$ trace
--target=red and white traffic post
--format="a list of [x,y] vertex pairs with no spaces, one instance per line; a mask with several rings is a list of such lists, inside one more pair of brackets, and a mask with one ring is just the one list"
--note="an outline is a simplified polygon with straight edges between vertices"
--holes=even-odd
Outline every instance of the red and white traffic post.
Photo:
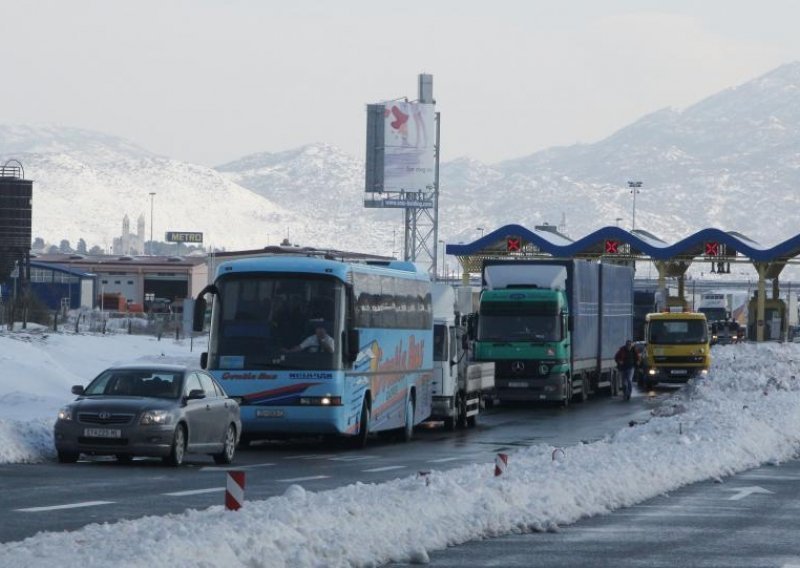
[[503,453],[498,453],[496,457],[494,475],[499,476],[506,472],[508,461],[508,455]]
[[245,472],[241,471],[228,471],[225,496],[225,506],[226,510],[236,511],[240,509],[244,501],[245,477]]

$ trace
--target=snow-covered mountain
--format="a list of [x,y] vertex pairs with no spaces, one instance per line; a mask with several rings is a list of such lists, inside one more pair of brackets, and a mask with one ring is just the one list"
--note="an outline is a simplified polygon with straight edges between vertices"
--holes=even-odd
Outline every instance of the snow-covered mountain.
[[114,238],[121,235],[123,217],[128,214],[134,231],[139,214],[146,218],[145,239],[150,239],[151,192],[155,192],[153,199],[153,238],[164,241],[164,233],[169,230],[204,232],[205,245],[227,248],[253,248],[265,246],[267,235],[311,229],[315,239],[323,237],[308,220],[234,183],[212,169],[155,155],[121,139],[84,130],[56,127],[0,126],[0,164],[13,157],[23,163],[26,178],[34,180],[33,203],[33,235],[55,245],[66,237],[74,246],[81,237],[91,246],[98,245],[108,250]]
[[[556,225],[566,218],[566,232],[575,239],[605,225],[631,226],[633,198],[626,183],[631,179],[644,182],[636,201],[636,225],[672,242],[707,226],[739,231],[766,245],[773,245],[798,233],[794,217],[800,194],[800,63],[793,62],[740,86],[725,90],[683,110],[665,109],[652,113],[596,143],[550,149],[528,156],[490,165],[464,157],[441,164],[440,237],[448,242],[468,241],[505,224],[516,223],[529,227],[547,222]],[[206,243],[229,248],[248,248],[274,244],[288,235],[293,243],[388,254],[401,248],[402,212],[363,208],[364,160],[322,143],[276,153],[258,153],[212,169],[160,157],[119,138],[76,129],[0,126],[0,159],[17,158],[23,162],[27,177],[34,180],[34,234],[50,241],[84,238],[90,244],[109,244],[119,234],[123,215],[149,217],[149,192],[155,191],[155,238],[162,238],[165,230],[196,230],[206,232]]]
[[[626,182],[633,180],[644,182],[636,201],[636,226],[672,242],[708,226],[740,231],[765,245],[772,245],[798,233],[791,213],[800,201],[800,100],[800,62],[783,66],[759,78],[716,94],[684,110],[666,109],[652,113],[597,143],[550,149],[525,157],[490,165],[465,157],[441,164],[440,236],[449,242],[469,241],[479,236],[478,226],[488,231],[509,223],[558,225],[565,217],[567,233],[575,239],[603,226],[618,224],[630,229],[634,202]],[[363,162],[321,143],[282,153],[253,155],[217,168],[226,176],[285,207],[291,207],[323,223],[335,218],[338,226],[345,226],[353,216],[359,216],[359,241],[385,253],[392,229],[402,224],[400,213],[359,209],[363,196]],[[326,216],[315,215],[313,203],[324,204]],[[373,230],[360,230],[366,221],[373,222]]]

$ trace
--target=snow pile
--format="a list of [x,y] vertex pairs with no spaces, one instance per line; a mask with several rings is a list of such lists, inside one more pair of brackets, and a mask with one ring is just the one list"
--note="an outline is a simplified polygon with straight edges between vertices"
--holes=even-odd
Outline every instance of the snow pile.
[[[429,551],[473,539],[513,532],[552,530],[559,525],[635,503],[692,482],[721,477],[768,462],[779,462],[796,457],[800,440],[800,385],[795,377],[800,345],[725,346],[715,350],[714,368],[709,378],[684,388],[649,422],[624,429],[598,442],[566,448],[561,452],[542,444],[511,454],[506,475],[493,477],[493,464],[479,464],[429,475],[427,480],[411,477],[382,484],[356,484],[315,494],[293,485],[281,497],[249,502],[236,514],[217,507],[175,515],[88,526],[76,532],[44,533],[20,542],[0,545],[0,558],[9,566],[51,566],[56,564],[89,566],[168,566],[370,566],[391,561],[426,562]],[[114,547],[97,546],[113,538]]]

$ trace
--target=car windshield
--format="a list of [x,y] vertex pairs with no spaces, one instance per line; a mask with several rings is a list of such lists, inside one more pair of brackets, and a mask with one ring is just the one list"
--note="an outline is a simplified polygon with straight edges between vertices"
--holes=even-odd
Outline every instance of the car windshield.
[[85,390],[83,395],[90,396],[148,397],[172,399],[179,397],[182,381],[182,372],[167,371],[161,370],[133,369],[120,370],[108,369],[95,378]]

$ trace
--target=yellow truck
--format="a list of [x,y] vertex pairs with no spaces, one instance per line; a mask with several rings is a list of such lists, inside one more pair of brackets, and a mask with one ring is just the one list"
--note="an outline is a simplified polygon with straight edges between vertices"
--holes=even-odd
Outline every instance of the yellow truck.
[[707,375],[711,362],[710,346],[707,321],[704,314],[688,312],[665,312],[646,315],[645,331],[646,349],[643,363],[644,367],[643,378],[645,388],[649,388],[659,383],[684,383],[693,377]]

